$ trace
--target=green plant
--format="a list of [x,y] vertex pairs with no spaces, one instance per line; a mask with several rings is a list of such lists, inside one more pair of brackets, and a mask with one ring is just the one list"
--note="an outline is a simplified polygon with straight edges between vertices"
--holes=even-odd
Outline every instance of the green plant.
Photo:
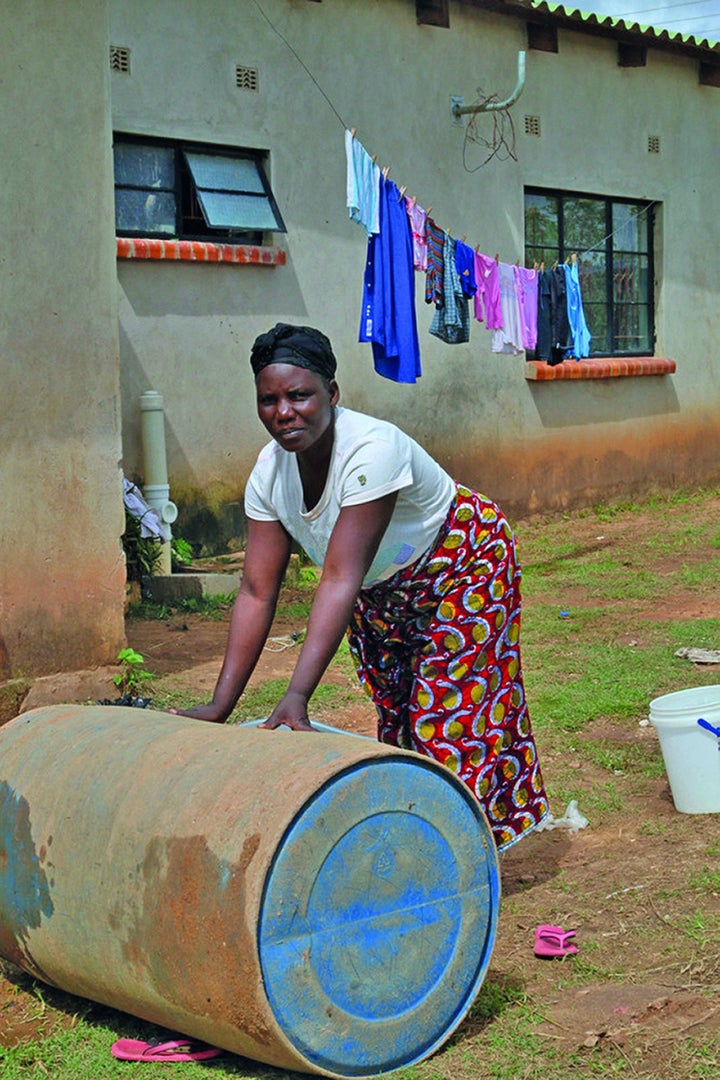
[[299,586],[314,589],[319,582],[321,573],[320,569],[314,565],[309,565],[305,566],[301,566],[299,574]]
[[181,598],[176,603],[177,611],[190,614],[198,614],[210,619],[222,619],[232,607],[236,596],[236,592],[228,594],[214,594],[206,596]]
[[141,665],[145,662],[143,656],[130,647],[120,650],[117,656],[117,661],[122,670],[113,678],[114,683],[124,694],[128,694],[133,697],[137,696],[143,683],[153,678],[152,674],[142,669]]
[[155,620],[161,621],[167,619],[174,613],[180,613],[200,615],[210,620],[221,620],[232,607],[236,593],[216,594],[200,597],[186,597],[160,603],[145,599],[129,603],[127,614],[129,619]]
[[708,866],[704,866],[703,868],[691,876],[689,884],[691,888],[707,892],[713,895],[717,895],[720,891],[720,872]]
[[193,559],[193,549],[190,543],[181,537],[173,537],[171,541],[171,557],[173,569],[182,566],[189,565]]
[[144,577],[153,576],[157,571],[158,565],[162,552],[162,542],[152,537],[142,537],[140,523],[126,508],[125,513],[125,529],[122,539],[126,562],[126,575],[129,582],[142,582]]

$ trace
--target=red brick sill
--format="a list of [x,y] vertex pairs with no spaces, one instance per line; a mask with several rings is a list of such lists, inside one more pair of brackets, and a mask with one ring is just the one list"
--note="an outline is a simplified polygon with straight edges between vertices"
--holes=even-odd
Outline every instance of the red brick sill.
[[217,244],[206,242],[116,237],[116,250],[117,258],[226,263],[246,265],[286,265],[286,252],[278,248],[250,245]]
[[541,361],[529,361],[525,363],[525,377],[529,380],[545,381],[562,380],[581,380],[610,378],[626,376],[640,376],[673,374],[676,370],[675,360],[651,357],[628,357],[626,358],[606,358],[575,360],[566,360],[553,366]]

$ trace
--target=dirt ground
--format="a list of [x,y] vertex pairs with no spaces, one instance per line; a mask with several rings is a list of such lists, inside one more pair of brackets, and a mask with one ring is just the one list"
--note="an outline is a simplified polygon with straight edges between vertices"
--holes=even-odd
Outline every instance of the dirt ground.
[[[594,822],[576,832],[563,828],[535,833],[501,856],[502,898],[497,939],[486,982],[524,995],[536,1008],[535,1032],[549,1044],[571,1050],[610,1047],[628,1061],[629,1073],[640,1076],[666,1059],[668,1069],[651,1075],[716,1077],[717,1071],[685,1073],[677,1061],[679,1037],[689,1036],[720,1051],[720,894],[718,816],[677,814],[665,776],[655,779],[611,775],[579,755],[553,752],[538,740],[546,780],[573,771],[577,791],[605,785],[609,797],[600,826]],[[195,615],[176,615],[163,622],[128,622],[128,642],[145,657],[147,669],[163,677],[163,686],[210,694],[216,679],[225,642],[227,620],[211,621]],[[41,1016],[21,980],[8,971],[0,980],[0,1045],[10,1045],[67,1020],[67,1009],[53,1010],[50,995]],[[639,602],[638,619],[718,618],[718,593],[674,592],[672,604]],[[303,627],[278,621],[250,685],[289,675],[297,655],[289,636]],[[577,956],[549,961],[533,956],[534,928],[542,922],[576,930]],[[375,721],[372,705],[358,689],[357,698],[328,717],[313,711],[315,718],[354,732],[374,735]],[[583,734],[618,746],[629,740],[658,740],[653,728],[642,723],[632,730],[598,722]],[[472,1040],[477,1024],[471,1015],[449,1046],[445,1075],[452,1075],[452,1056],[460,1040]],[[589,545],[598,542],[598,521],[575,523]],[[656,567],[647,567],[659,576],[666,572],[666,556],[659,553]],[[603,541],[612,545],[614,522],[602,525]],[[563,597],[563,604],[590,604],[588,597]],[[720,498],[705,508],[720,522]],[[630,525],[640,535],[646,524],[635,514]],[[626,644],[639,632],[630,623],[626,628]],[[551,806],[556,817],[562,817],[565,806]],[[328,677],[348,682],[345,672]],[[626,542],[628,520],[621,524]]]

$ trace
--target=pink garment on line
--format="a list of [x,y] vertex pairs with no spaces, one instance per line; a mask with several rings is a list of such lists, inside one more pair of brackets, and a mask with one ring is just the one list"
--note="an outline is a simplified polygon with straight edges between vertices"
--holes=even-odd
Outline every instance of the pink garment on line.
[[426,211],[406,196],[405,203],[412,233],[414,269],[426,272],[427,266],[427,243],[426,230],[427,216]]
[[488,329],[493,330],[502,328],[504,324],[500,296],[499,276],[498,265],[495,259],[475,251],[474,259],[475,277],[477,285],[477,290],[474,297],[474,313],[476,320],[485,322]]
[[522,339],[523,347],[527,350],[534,350],[537,344],[538,322],[538,274],[536,270],[523,267],[517,265],[513,268],[516,282]]
[[523,344],[517,281],[514,273],[515,267],[511,264],[500,262],[498,268],[499,274],[500,296],[504,324],[502,328],[498,328],[493,331],[493,335],[491,349],[493,353],[501,353],[520,354],[524,348]]

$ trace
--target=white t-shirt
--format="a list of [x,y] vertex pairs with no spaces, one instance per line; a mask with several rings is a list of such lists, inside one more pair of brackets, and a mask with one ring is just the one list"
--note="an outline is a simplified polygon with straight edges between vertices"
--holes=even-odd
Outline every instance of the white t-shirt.
[[284,450],[274,441],[265,446],[258,458],[246,486],[245,510],[248,517],[260,521],[279,521],[317,565],[323,564],[332,532],[342,507],[371,501],[397,490],[398,496],[392,518],[383,536],[377,553],[363,581],[364,588],[386,579],[415,561],[429,549],[445,519],[455,493],[454,481],[420,445],[391,423],[337,406],[333,450],[326,485],[319,501],[310,511],[305,511],[302,487],[295,453]]

